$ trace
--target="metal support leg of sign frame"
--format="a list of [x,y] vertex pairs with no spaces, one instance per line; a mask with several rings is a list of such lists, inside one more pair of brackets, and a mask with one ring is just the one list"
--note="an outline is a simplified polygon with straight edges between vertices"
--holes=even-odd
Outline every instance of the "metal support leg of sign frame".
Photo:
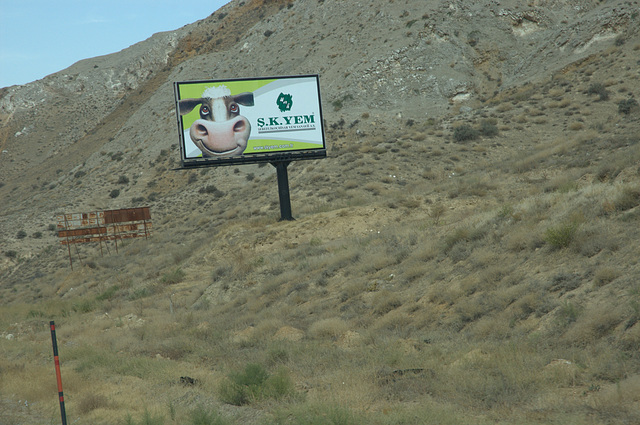
[[295,219],[292,216],[290,198],[287,167],[291,161],[275,161],[270,163],[276,168],[277,172],[278,189],[280,205],[281,221],[284,220],[291,221]]

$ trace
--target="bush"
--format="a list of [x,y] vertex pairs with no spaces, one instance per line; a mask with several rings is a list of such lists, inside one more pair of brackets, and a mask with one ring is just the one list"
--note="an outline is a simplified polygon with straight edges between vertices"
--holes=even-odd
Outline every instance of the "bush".
[[638,102],[633,98],[629,98],[618,103],[618,109],[619,113],[622,113],[626,115],[630,113],[633,108],[638,106]]
[[139,422],[134,421],[130,415],[126,416],[125,425],[164,425],[165,421],[163,416],[159,415],[155,416],[145,409],[143,416]]
[[120,190],[119,189],[115,189],[111,191],[109,195],[110,197],[115,199],[116,198],[119,196],[120,192]]
[[186,273],[180,268],[176,268],[176,269],[170,272],[166,273],[162,276],[161,281],[164,284],[170,285],[171,284],[175,284],[183,281],[186,275]]
[[82,397],[79,401],[78,406],[78,410],[81,414],[85,415],[90,412],[97,409],[102,408],[109,408],[109,402],[106,396],[90,392]]
[[465,124],[454,128],[453,136],[455,141],[460,142],[472,140],[478,138],[479,132],[468,125]]
[[551,245],[554,248],[558,249],[567,247],[574,240],[577,230],[578,226],[576,222],[571,222],[548,228],[545,233],[545,241]]
[[620,195],[618,196],[614,202],[614,206],[617,211],[626,211],[635,207],[640,204],[640,188],[636,187],[625,187]]
[[16,235],[17,240],[18,239],[22,239],[26,237],[27,235],[27,233],[23,230],[19,230]]
[[593,282],[596,287],[600,287],[608,284],[620,276],[620,274],[617,270],[610,268],[606,267],[597,270],[594,275],[594,279]]
[[604,84],[600,83],[592,83],[587,91],[588,94],[595,94],[599,95],[599,100],[601,101],[605,101],[609,99],[609,93]]
[[262,365],[255,363],[250,363],[245,366],[244,370],[237,372],[233,372],[228,375],[227,379],[222,382],[219,388],[220,399],[226,403],[238,406],[249,404],[251,402],[269,398],[278,400],[293,395],[294,391],[293,383],[285,370],[281,369],[274,375],[270,376],[266,370]]
[[82,313],[88,313],[94,310],[95,306],[95,304],[92,300],[88,299],[81,299],[73,304],[73,309],[75,312]]
[[[345,407],[338,404],[310,404],[306,403],[302,405],[295,405],[276,412],[276,424],[316,425],[359,425],[373,423],[370,419],[357,414]],[[392,418],[379,423],[416,423],[418,419],[413,417],[408,421],[394,421]]]
[[223,418],[217,413],[213,411],[210,411],[202,406],[200,406],[191,412],[191,419],[190,424],[195,425],[224,425],[230,423]]
[[483,136],[488,137],[493,137],[497,135],[498,135],[499,131],[497,126],[492,121],[488,120],[483,120],[481,124],[481,126],[480,131]]
[[214,185],[208,185],[199,189],[199,193],[204,194],[213,194],[217,197],[221,197],[224,196],[224,192],[220,190]]
[[121,176],[120,176],[117,182],[117,184],[128,184],[129,182],[129,178],[127,176],[123,175]]

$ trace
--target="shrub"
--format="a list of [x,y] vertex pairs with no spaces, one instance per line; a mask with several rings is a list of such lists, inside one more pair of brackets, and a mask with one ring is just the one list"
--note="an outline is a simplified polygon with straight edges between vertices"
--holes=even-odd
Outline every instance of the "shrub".
[[472,140],[478,138],[479,132],[468,125],[464,124],[454,128],[453,136],[455,141],[460,142]]
[[619,113],[622,113],[626,115],[630,113],[633,108],[638,106],[638,102],[633,98],[629,98],[618,103],[618,109]]
[[24,239],[27,235],[27,233],[23,230],[19,230],[16,235],[16,238],[19,239]]
[[617,270],[610,268],[605,267],[605,268],[598,269],[595,273],[594,278],[594,284],[597,288],[608,284],[621,275]]
[[[372,422],[365,418],[356,414],[347,408],[340,405],[322,404],[305,404],[301,405],[295,405],[283,410],[276,412],[276,424],[317,425],[359,425]],[[405,422],[388,420],[383,423],[410,423],[418,418],[412,417],[409,421]]]
[[334,340],[338,338],[348,330],[348,324],[343,320],[337,317],[328,318],[320,320],[310,325],[308,333],[311,337],[321,339],[332,339]]
[[270,376],[266,370],[262,365],[255,363],[250,363],[245,366],[244,370],[237,372],[233,372],[228,375],[227,379],[222,382],[219,388],[219,394],[222,401],[226,403],[238,406],[249,404],[249,403],[267,398],[278,399],[293,395],[293,384],[287,373],[284,369],[280,369],[275,375]]
[[82,299],[73,304],[73,309],[75,312],[82,313],[87,313],[93,311],[95,307],[95,305],[93,301],[88,299]]
[[549,244],[554,248],[558,249],[567,247],[574,239],[578,226],[576,222],[571,222],[548,228],[545,233],[545,241]]
[[100,294],[96,297],[96,300],[101,301],[108,300],[112,298],[117,292],[120,289],[118,285],[114,285],[109,288]]
[[383,315],[401,306],[402,302],[401,298],[396,294],[387,290],[379,291],[374,297],[373,302],[373,312],[379,315]]
[[211,411],[201,405],[191,412],[190,419],[191,419],[190,424],[195,425],[224,425],[230,423],[223,418],[217,413],[215,411]]
[[569,301],[565,301],[558,309],[558,316],[561,321],[567,324],[575,322],[582,311],[581,307]]
[[605,101],[609,99],[609,93],[604,84],[600,83],[594,83],[592,84],[591,84],[587,91],[588,94],[595,94],[599,95],[599,100],[601,101]]
[[156,416],[152,415],[146,408],[144,414],[139,423],[134,421],[131,415],[126,416],[125,425],[164,425],[165,421],[163,416],[160,415]]
[[7,258],[16,258],[18,254],[17,253],[15,250],[8,250],[10,251],[5,251],[4,254]]
[[435,225],[439,224],[440,221],[446,211],[446,207],[442,204],[441,203],[437,203],[433,205],[433,206],[430,210],[429,215],[434,221]]
[[497,135],[498,135],[499,131],[498,127],[495,124],[495,123],[490,120],[483,120],[481,124],[480,132],[483,136],[488,137],[493,137]]
[[181,268],[177,268],[174,270],[164,274],[161,279],[161,283],[169,285],[172,284],[176,284],[183,281],[186,275],[186,274]]
[[117,183],[118,184],[125,184],[129,183],[129,178],[126,176],[125,175],[121,175],[118,180]]
[[120,195],[120,191],[119,189],[115,189],[111,191],[109,195],[110,197],[115,199],[116,198]]
[[221,197],[224,196],[224,192],[220,190],[214,185],[208,185],[199,189],[199,193],[206,194],[213,194],[217,197]]
[[616,199],[614,202],[615,209],[618,211],[625,211],[633,208],[640,204],[640,188],[635,188],[625,187],[620,195]]
[[90,392],[81,399],[78,404],[78,409],[81,414],[86,414],[90,412],[99,408],[109,408],[109,403],[107,397],[103,395],[92,393]]

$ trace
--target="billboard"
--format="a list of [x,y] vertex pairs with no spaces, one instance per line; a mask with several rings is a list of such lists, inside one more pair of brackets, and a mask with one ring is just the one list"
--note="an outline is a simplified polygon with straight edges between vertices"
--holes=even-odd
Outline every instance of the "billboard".
[[182,166],[191,167],[323,158],[326,154],[318,75],[307,75],[264,78],[175,82],[174,87]]

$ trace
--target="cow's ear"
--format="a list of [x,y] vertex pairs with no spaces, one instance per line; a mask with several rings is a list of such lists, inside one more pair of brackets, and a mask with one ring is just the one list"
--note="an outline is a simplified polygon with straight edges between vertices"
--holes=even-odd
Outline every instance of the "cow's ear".
[[253,93],[249,92],[245,92],[237,95],[233,96],[233,100],[237,103],[244,106],[254,106],[254,97]]
[[203,102],[203,101],[202,97],[198,99],[184,99],[179,101],[179,109],[180,115],[185,115],[191,112],[195,107]]

